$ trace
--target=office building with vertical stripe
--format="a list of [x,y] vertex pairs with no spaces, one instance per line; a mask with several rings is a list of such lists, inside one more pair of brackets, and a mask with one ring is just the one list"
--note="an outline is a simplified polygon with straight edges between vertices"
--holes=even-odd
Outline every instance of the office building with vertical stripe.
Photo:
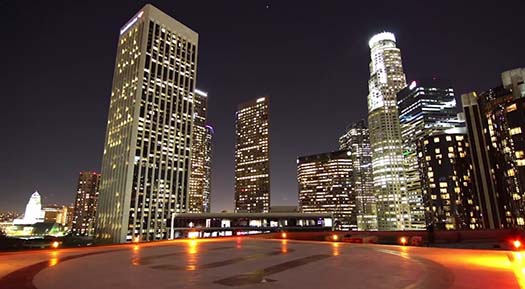
[[255,99],[239,105],[236,115],[236,134],[235,157],[235,212],[261,213],[265,213],[269,212],[270,200],[270,164],[269,159],[270,155],[269,148],[269,97],[266,96]]
[[95,235],[100,242],[128,242],[134,240],[146,241],[166,239],[170,236],[170,221],[172,214],[187,212],[191,158],[194,100],[194,95],[197,71],[198,34],[148,3],[120,29],[108,117],[106,136],[103,153],[99,202]]
[[503,85],[480,93],[472,92],[462,95],[462,100],[469,137],[477,195],[482,212],[482,221],[485,229],[525,228],[525,109],[524,85],[525,74],[523,69],[515,69],[501,73]]

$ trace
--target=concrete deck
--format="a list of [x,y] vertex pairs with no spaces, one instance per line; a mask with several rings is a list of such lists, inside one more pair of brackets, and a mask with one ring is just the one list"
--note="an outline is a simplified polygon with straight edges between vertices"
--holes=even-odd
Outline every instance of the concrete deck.
[[86,248],[7,253],[0,254],[0,288],[4,289],[129,288],[329,288],[419,288],[423,289],[458,288],[525,288],[524,267],[525,254],[517,252],[430,248],[283,240],[266,240],[238,237],[206,240],[185,240],[138,244],[106,246]]

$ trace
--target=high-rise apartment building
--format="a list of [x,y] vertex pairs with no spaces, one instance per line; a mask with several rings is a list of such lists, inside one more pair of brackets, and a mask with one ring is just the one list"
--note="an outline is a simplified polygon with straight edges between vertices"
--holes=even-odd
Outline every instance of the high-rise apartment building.
[[403,153],[405,160],[405,174],[407,182],[407,197],[410,208],[410,224],[412,229],[425,229],[426,225],[425,218],[425,207],[423,203],[422,187],[420,176],[420,165],[418,161],[417,150],[418,143],[425,137],[434,132],[439,132],[465,124],[457,118],[457,109],[454,91],[448,84],[440,80],[432,79],[433,80],[412,81],[410,85],[401,90],[397,95],[397,100],[403,145]]
[[377,217],[379,230],[402,230],[410,228],[410,215],[406,189],[406,183],[404,167],[403,149],[396,96],[398,92],[406,86],[406,80],[403,69],[400,49],[396,45],[395,35],[386,31],[375,35],[370,39],[369,44],[371,54],[368,103],[368,120],[372,158],[374,192],[377,198]]
[[368,128],[365,120],[361,120],[348,126],[346,133],[339,138],[339,149],[349,151],[349,157],[352,162],[352,167],[351,186],[352,192],[355,196],[355,205],[357,224],[357,229],[361,231],[370,231],[377,230],[377,217],[376,198],[373,189],[372,158]]
[[470,150],[465,127],[448,129],[444,131],[436,131],[423,137],[418,143],[417,150],[420,161],[421,184],[425,209],[426,223],[438,230],[453,230],[482,229],[481,213],[475,189],[472,164],[470,156]]
[[476,184],[479,202],[482,212],[482,219],[484,228],[491,229],[525,227],[525,221],[525,159],[525,137],[523,133],[525,129],[524,98],[521,92],[523,87],[523,77],[520,73],[520,68],[502,73],[503,85],[478,94],[473,92],[462,95],[462,101],[468,130]]
[[[99,195],[99,188],[101,176],[99,173],[86,171],[84,172],[80,172],[78,180],[77,190],[75,200],[73,218],[71,231],[74,235],[89,236],[94,236],[94,227]],[[67,214],[67,208],[65,213]],[[67,219],[67,216],[63,217]]]
[[170,238],[170,220],[173,214],[187,211],[191,160],[192,138],[194,115],[194,95],[197,72],[198,34],[148,3],[121,28],[118,43],[102,165],[102,172],[96,227],[96,236],[99,240],[107,242],[126,242],[134,240],[157,240]]
[[352,188],[353,180],[352,169],[353,171],[352,152],[347,150],[342,150],[334,152],[299,157],[297,161],[297,168],[299,192],[299,207],[301,212],[306,213],[332,213],[334,217],[334,225],[336,229],[343,230],[358,230],[357,220],[356,195]]
[[207,93],[196,88],[194,98],[194,120],[192,148],[192,153],[191,172],[189,188],[189,203],[188,212],[193,213],[200,213],[209,212],[210,206],[209,202],[210,198],[210,190],[211,180],[209,179],[211,175],[211,136],[209,128],[206,126],[207,114]]
[[235,158],[235,212],[269,212],[270,200],[269,133],[269,97],[261,97],[254,100],[239,105],[236,115],[236,135]]

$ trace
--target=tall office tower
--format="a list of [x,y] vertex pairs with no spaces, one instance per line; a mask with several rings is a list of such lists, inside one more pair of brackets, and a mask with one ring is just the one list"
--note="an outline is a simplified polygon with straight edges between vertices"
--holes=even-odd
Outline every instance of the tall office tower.
[[525,131],[525,121],[523,107],[525,100],[516,90],[521,91],[521,80],[506,82],[504,75],[502,79],[505,86],[500,86],[478,94],[474,92],[462,95],[462,99],[471,147],[471,151],[479,201],[482,212],[484,227],[488,229],[509,228],[521,227],[525,226],[525,158],[524,153],[525,147],[523,131]]
[[436,131],[423,137],[417,146],[421,167],[421,182],[424,203],[426,210],[426,224],[432,224],[436,230],[451,230],[482,229],[481,214],[476,195],[470,155],[470,150],[465,127],[441,131]]
[[270,178],[269,155],[269,97],[262,97],[239,105],[236,115],[236,135],[235,158],[235,212],[269,212],[270,200]]
[[408,201],[406,193],[406,182],[404,168],[403,148],[402,144],[396,94],[407,85],[403,70],[400,50],[396,46],[396,39],[392,33],[384,32],[372,37],[369,42],[371,53],[368,105],[368,121],[372,154],[372,160],[374,187],[374,192],[377,197],[378,230],[402,230],[410,228],[410,215]]
[[376,197],[373,190],[372,157],[370,146],[369,133],[365,119],[352,124],[347,128],[347,132],[339,138],[339,145],[340,150],[348,150],[350,153],[350,158],[352,162],[352,168],[351,187],[355,196],[356,213],[357,223],[357,229],[361,231],[370,231],[377,230],[377,218]]
[[99,195],[99,188],[101,176],[98,172],[80,172],[78,180],[77,190],[74,207],[73,220],[71,229],[73,234],[79,236],[94,236],[94,227]]
[[203,212],[209,213],[211,210],[211,174],[212,166],[211,168],[212,160],[212,147],[213,149],[212,143],[214,132],[213,126],[206,125],[205,151],[204,172],[203,196]]
[[299,189],[299,208],[302,213],[333,213],[335,221],[335,227],[340,230],[358,230],[357,220],[356,195],[353,191],[352,184],[352,175],[353,165],[351,156],[353,152],[346,150],[342,150],[334,152],[307,156],[298,157],[297,162],[298,185]]
[[203,213],[209,211],[209,203],[205,203],[209,200],[210,179],[209,181],[210,174],[209,171],[211,163],[210,149],[211,141],[209,131],[206,126],[207,114],[207,93],[197,89],[195,90],[194,107],[194,124],[193,131],[191,171],[189,187],[189,203],[188,212],[193,213]]
[[194,94],[197,71],[197,56],[198,34],[153,6],[148,4],[121,28],[119,37],[102,166],[102,175],[96,226],[96,237],[104,242],[125,242],[135,240],[154,240],[165,239],[170,236],[170,221],[172,214],[187,211],[194,111]]
[[410,207],[410,223],[412,229],[425,229],[426,225],[425,218],[425,207],[423,203],[423,199],[420,175],[420,165],[418,161],[417,150],[418,143],[425,137],[433,133],[464,125],[464,122],[460,121],[457,116],[457,109],[455,97],[453,89],[447,84],[440,80],[432,79],[433,80],[412,81],[410,85],[401,90],[397,95],[397,102],[399,110],[399,117],[401,128],[401,134],[403,142],[403,153],[405,160],[405,171],[407,183],[407,196]]

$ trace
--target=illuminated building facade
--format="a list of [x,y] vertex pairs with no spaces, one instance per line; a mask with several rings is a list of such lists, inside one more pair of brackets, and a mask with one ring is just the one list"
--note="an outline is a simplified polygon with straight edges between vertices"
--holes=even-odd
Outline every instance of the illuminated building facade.
[[493,105],[485,113],[488,125],[488,136],[490,139],[489,143],[494,157],[493,176],[497,185],[498,199],[500,203],[500,211],[502,216],[504,227],[525,227],[525,98],[519,98],[510,100]]
[[371,53],[368,104],[368,122],[372,155],[372,160],[374,191],[377,198],[377,209],[378,229],[382,231],[393,230],[402,230],[410,228],[410,214],[406,190],[406,183],[404,167],[403,149],[396,96],[398,92],[406,86],[406,80],[403,69],[400,49],[397,48],[395,36],[387,31],[374,35],[369,42]]
[[204,174],[203,181],[204,179],[203,190],[203,212],[208,213],[211,211],[211,182],[212,160],[212,147],[213,149],[212,143],[214,132],[213,126],[206,125],[205,150],[204,170]]
[[503,85],[478,94],[473,92],[462,95],[462,101],[470,140],[474,171],[480,205],[482,210],[484,227],[490,229],[525,227],[525,144],[523,132],[525,131],[525,99],[522,94],[524,77],[515,72],[520,69],[502,73]]
[[270,178],[269,155],[269,97],[261,97],[254,100],[241,104],[236,113],[236,135],[235,158],[235,212],[254,213],[269,212],[270,200]]
[[95,172],[80,172],[78,180],[77,190],[74,207],[74,213],[71,231],[73,235],[82,236],[94,236],[94,224],[98,202],[100,181],[101,175]]
[[194,122],[193,133],[192,152],[191,171],[189,187],[189,201],[188,212],[193,213],[202,213],[209,212],[210,208],[211,168],[211,137],[210,128],[206,125],[207,115],[207,93],[196,89],[194,101]]
[[44,222],[44,215],[45,213],[42,209],[41,196],[36,190],[31,196],[26,206],[24,214],[22,218],[16,219],[13,222],[14,225],[30,225],[41,222]]
[[397,100],[403,145],[403,153],[405,160],[405,173],[406,179],[407,197],[410,208],[410,224],[412,229],[426,229],[425,214],[425,207],[423,203],[423,195],[419,169],[420,165],[418,161],[417,150],[418,143],[425,137],[433,133],[460,126],[464,123],[457,118],[457,109],[454,91],[451,87],[442,81],[434,80],[412,81],[410,85],[401,90],[397,95]]
[[128,242],[134,240],[148,241],[170,238],[170,221],[173,214],[187,212],[191,160],[192,136],[194,113],[194,95],[197,72],[197,56],[198,34],[176,20],[149,4],[142,8],[120,31],[108,119],[102,166],[99,201],[95,234],[100,242]]
[[482,229],[481,212],[475,191],[473,172],[469,146],[465,127],[451,129],[444,131],[437,131],[422,138],[417,147],[417,153],[420,159],[421,181],[425,211],[426,223],[433,226],[437,230],[455,230]]
[[334,228],[341,230],[358,230],[357,219],[356,194],[352,188],[353,180],[353,171],[352,152],[347,150],[341,150],[335,152],[299,157],[297,161],[297,167],[299,194],[299,208],[302,213],[332,213],[334,217]]
[[347,129],[346,133],[339,138],[339,150],[346,150],[350,152],[350,158],[352,162],[352,170],[351,185],[352,191],[355,196],[357,227],[359,231],[370,231],[377,230],[377,217],[376,198],[373,189],[372,158],[368,128],[364,119],[350,125]]

